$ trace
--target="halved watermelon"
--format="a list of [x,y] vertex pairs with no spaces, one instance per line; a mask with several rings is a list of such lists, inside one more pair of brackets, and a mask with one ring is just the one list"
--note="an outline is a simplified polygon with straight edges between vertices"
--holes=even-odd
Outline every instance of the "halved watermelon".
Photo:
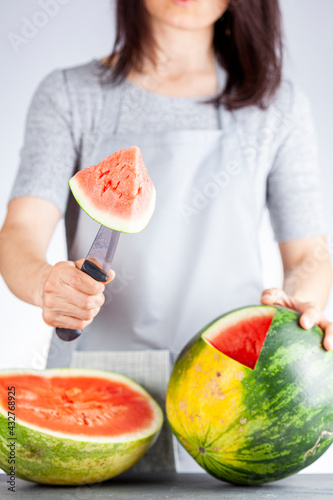
[[277,480],[296,473],[313,462],[323,454],[333,441],[333,352],[326,352],[322,346],[323,332],[316,326],[309,330],[303,330],[299,325],[300,315],[294,311],[274,306],[252,306],[233,311],[218,318],[204,328],[184,347],[173,368],[168,389],[166,404],[168,420],[174,433],[184,447],[205,470],[219,479],[238,484],[258,484]]
[[12,463],[8,463],[12,446],[16,476],[30,481],[49,484],[75,485],[102,481],[113,477],[123,472],[136,463],[155,442],[163,422],[163,415],[159,406],[143,388],[128,378],[114,373],[98,370],[63,368],[39,371],[6,370],[0,372],[0,467],[9,473]]
[[78,172],[70,179],[69,183],[72,193],[83,210],[92,218],[105,226],[121,232],[134,233],[141,231],[148,223],[154,211],[156,198],[155,188],[144,164],[139,147],[133,146],[126,149],[121,149],[103,160],[96,165],[86,168]]

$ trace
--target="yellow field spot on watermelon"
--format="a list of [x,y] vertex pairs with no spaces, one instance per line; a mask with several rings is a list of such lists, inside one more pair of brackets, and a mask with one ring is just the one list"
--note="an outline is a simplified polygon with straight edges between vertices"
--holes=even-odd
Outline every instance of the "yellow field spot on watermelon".
[[[230,362],[230,358],[223,354],[218,352],[207,344],[197,355],[195,359],[195,364],[189,365],[182,377],[182,384],[173,390],[170,395],[174,403],[168,406],[169,417],[176,433],[188,437],[181,442],[192,454],[197,450],[213,451],[221,448],[218,442],[221,435],[236,419],[240,418],[245,408],[242,407],[242,392],[241,382],[245,375],[244,371],[249,369],[236,362]],[[224,442],[224,447],[229,453],[239,448],[242,435],[235,432],[235,436],[228,443]],[[182,397],[186,393],[186,398]]]

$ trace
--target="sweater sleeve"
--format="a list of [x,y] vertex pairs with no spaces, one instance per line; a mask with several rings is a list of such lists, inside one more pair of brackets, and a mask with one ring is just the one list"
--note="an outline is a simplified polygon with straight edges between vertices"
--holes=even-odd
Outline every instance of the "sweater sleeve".
[[316,139],[313,120],[308,100],[304,94],[298,88],[292,88],[290,111],[286,117],[283,126],[285,130],[284,138],[278,150],[273,164],[267,179],[267,203],[276,240],[280,242],[326,234],[326,227],[321,190]]
[[65,73],[60,70],[56,70],[46,77],[36,90],[29,108],[26,124],[24,143],[21,152],[19,167],[10,196],[10,200],[22,196],[34,196],[44,198],[54,203],[64,215],[69,192],[68,181],[73,173],[77,159],[77,148],[75,147],[71,123],[71,113],[66,86]]

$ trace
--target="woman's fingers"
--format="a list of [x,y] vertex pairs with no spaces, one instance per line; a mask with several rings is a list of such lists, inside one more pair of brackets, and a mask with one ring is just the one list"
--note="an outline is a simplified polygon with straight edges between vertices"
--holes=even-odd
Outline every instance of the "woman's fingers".
[[62,309],[53,308],[49,308],[45,307],[44,310],[44,316],[47,321],[66,321],[68,317],[76,320],[90,323],[99,312],[100,308],[93,309],[89,310],[82,310],[74,306],[71,311],[66,311]]
[[291,299],[286,293],[284,290],[275,288],[270,288],[272,289],[267,289],[262,292],[261,301],[264,304],[268,305],[272,305],[274,304],[286,307],[292,308],[293,306]]
[[54,267],[53,280],[50,282],[56,286],[54,287],[60,287],[64,284],[83,293],[90,295],[94,295],[103,292],[105,287],[103,283],[96,281],[91,277],[77,268],[73,262],[58,262]]
[[325,334],[324,340],[323,341],[323,345],[325,349],[329,351],[333,349],[333,323],[329,321],[325,318],[323,318],[319,324],[320,327],[324,330]]
[[82,294],[79,291],[69,296],[68,300],[62,297],[55,297],[49,294],[44,298],[44,309],[48,309],[62,314],[62,315],[75,317],[81,319],[88,320],[92,319],[91,312],[97,310],[98,312],[104,303],[105,299],[104,294],[99,294],[94,296]]
[[309,303],[305,303],[303,307],[301,304],[297,311],[302,312],[299,323],[304,329],[308,329],[312,328],[315,324],[319,324],[320,321],[322,316],[322,312],[319,308],[319,307],[313,304]]
[[65,316],[57,314],[52,311],[43,310],[43,319],[46,324],[52,327],[64,328],[69,329],[78,330],[82,330],[89,325],[93,321],[92,319],[88,321],[80,320],[76,318]]
[[110,270],[108,280],[105,282],[104,283],[105,285],[111,282],[115,277],[115,272],[112,270]]
[[[49,326],[82,330],[92,322],[93,318],[97,315],[105,300],[103,292],[105,288],[105,284],[96,281],[91,277],[79,269],[83,265],[84,258],[76,262],[60,262],[53,266],[49,274],[44,281],[42,298],[43,306],[43,319]],[[111,270],[108,282],[114,278],[114,272]]]
[[268,305],[274,305],[274,304],[290,308],[295,310],[301,314],[299,322],[301,327],[305,329],[310,329],[316,324],[323,330],[324,334],[323,345],[326,350],[333,350],[333,323],[327,320],[320,308],[315,304],[311,302],[304,302],[293,297],[288,296],[285,291],[281,289],[272,288],[263,291],[261,299],[261,303]]

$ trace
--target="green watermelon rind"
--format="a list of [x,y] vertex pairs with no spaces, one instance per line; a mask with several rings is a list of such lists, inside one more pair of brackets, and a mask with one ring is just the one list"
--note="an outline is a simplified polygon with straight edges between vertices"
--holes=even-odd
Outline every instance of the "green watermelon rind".
[[[316,326],[309,330],[302,329],[299,325],[299,314],[289,309],[274,306],[276,313],[268,333],[271,342],[265,342],[255,369],[251,369],[239,364],[245,376],[242,381],[243,395],[241,415],[235,416],[234,423],[222,431],[220,440],[214,442],[214,448],[223,449],[233,428],[238,425],[241,418],[248,422],[243,427],[246,434],[246,446],[239,448],[235,454],[221,454],[211,449],[207,449],[204,455],[198,453],[199,446],[203,446],[205,436],[196,436],[194,427],[189,437],[180,435],[170,419],[168,408],[179,395],[181,390],[182,376],[195,361],[196,354],[203,349],[208,350],[214,349],[201,336],[221,317],[213,321],[193,338],[181,352],[174,366],[170,379],[167,397],[167,416],[172,430],[179,441],[206,471],[215,477],[227,482],[246,485],[270,482],[282,479],[298,472],[318,459],[329,447],[333,441],[333,390],[327,394],[327,387],[333,388],[333,353],[325,351],[322,345],[323,331]],[[282,386],[283,379],[291,377],[294,370],[301,370],[304,365],[303,378],[307,377],[302,389],[297,392],[294,386],[289,385],[285,391],[274,389]],[[287,399],[290,411],[286,414],[283,404]],[[233,462],[239,464],[239,459],[243,460],[243,467],[233,466]],[[272,306],[251,306],[243,309],[250,309]],[[292,349],[297,338],[298,350]],[[237,309],[224,316],[237,313]],[[258,401],[258,393],[262,395]],[[324,379],[326,385],[321,384]]]
[[153,186],[153,193],[151,202],[149,208],[144,216],[139,219],[133,219],[121,218],[113,215],[108,211],[101,211],[95,207],[87,195],[83,193],[75,176],[69,180],[68,184],[75,199],[84,212],[92,219],[106,227],[120,232],[132,234],[140,232],[147,226],[154,212],[156,203],[156,191]]
[[[37,430],[21,423],[16,419],[13,437],[9,435],[8,422],[7,416],[2,408],[0,414],[0,467],[9,474],[11,464],[8,463],[9,453],[8,445],[11,441],[15,442],[15,475],[19,478],[38,483],[58,485],[75,485],[88,484],[108,480],[131,468],[155,443],[159,435],[163,422],[163,414],[161,409],[154,399],[138,384],[127,377],[116,374],[118,378],[129,381],[131,386],[139,388],[141,392],[146,394],[154,409],[157,420],[149,435],[122,442],[100,442],[98,436],[95,441],[80,439],[75,434],[74,439],[56,436],[56,434]],[[102,375],[113,375],[113,373],[102,370],[58,368],[43,371],[66,375],[70,371],[74,376],[74,372],[78,373]],[[32,373],[41,374],[36,370],[1,370],[0,374],[11,373]]]

